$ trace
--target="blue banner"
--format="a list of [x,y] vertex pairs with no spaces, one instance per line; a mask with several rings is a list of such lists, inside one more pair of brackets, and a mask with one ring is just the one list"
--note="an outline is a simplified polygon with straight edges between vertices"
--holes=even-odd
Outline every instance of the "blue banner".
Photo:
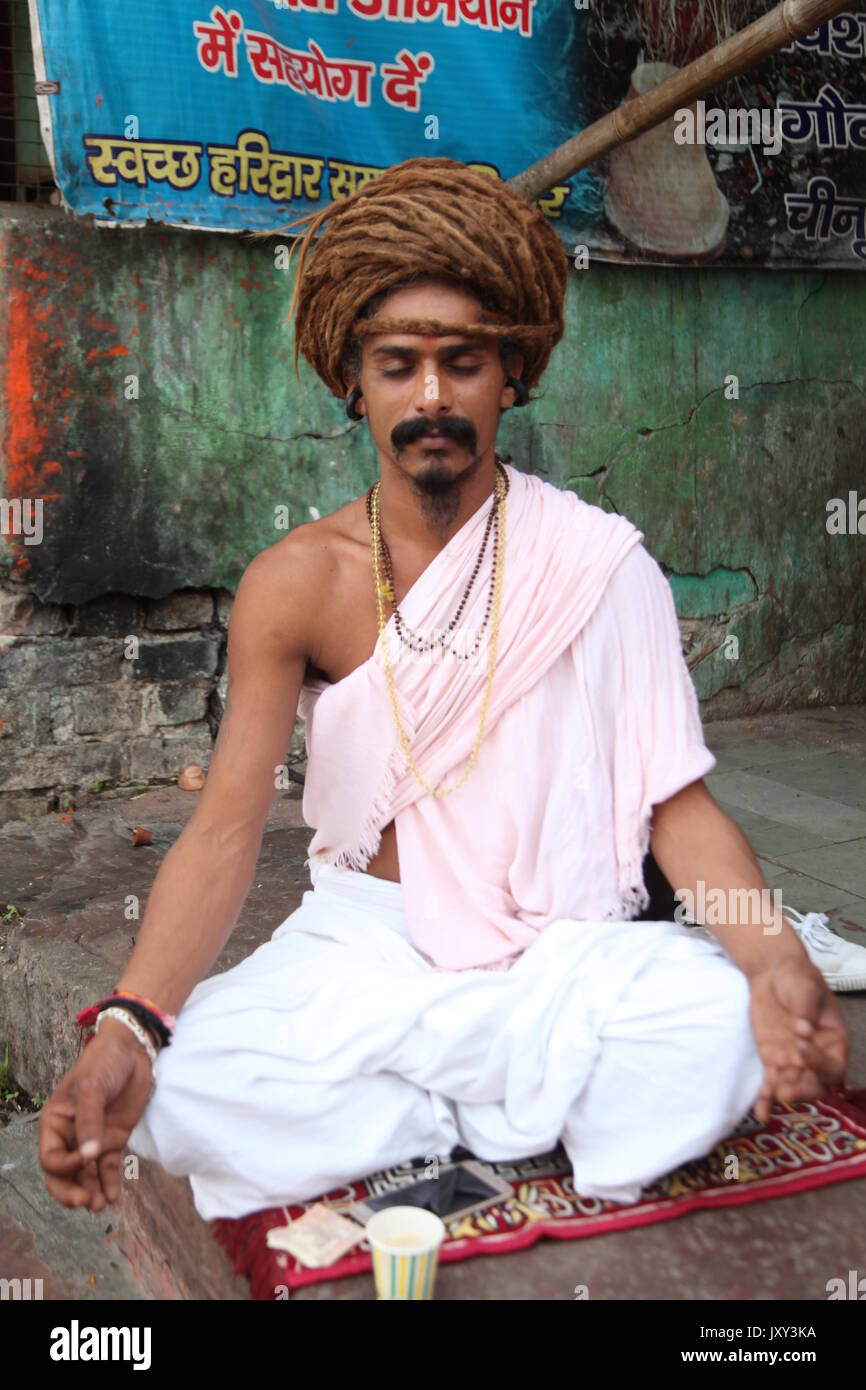
[[[662,6],[655,0],[289,0],[29,0],[41,125],[52,168],[67,207],[102,224],[139,225],[146,221],[215,230],[272,229],[351,193],[390,166],[416,156],[448,156],[507,180],[630,97],[639,96],[766,10],[766,0],[719,0],[718,6]],[[537,201],[581,269],[592,259],[626,262],[794,266],[812,263],[862,269],[866,263],[866,10],[861,0],[846,11],[584,170],[541,194]]]
[[[243,0],[218,5],[201,0],[31,0],[32,26],[44,61],[42,107],[56,181],[69,208],[103,222],[139,223],[149,218],[176,225],[213,229],[270,228],[347,195],[387,167],[410,157],[447,155],[507,179],[574,133],[584,121],[580,102],[584,17],[562,0]],[[593,175],[583,174],[541,196],[538,203],[570,239],[580,217],[600,205]]]

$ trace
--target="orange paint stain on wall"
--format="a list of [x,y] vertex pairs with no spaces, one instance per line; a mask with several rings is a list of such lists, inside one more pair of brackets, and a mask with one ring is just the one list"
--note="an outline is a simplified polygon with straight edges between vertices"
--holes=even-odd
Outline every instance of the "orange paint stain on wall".
[[19,275],[28,279],[47,282],[50,278],[50,274],[47,270],[43,270],[33,262],[23,257],[15,257],[12,263],[14,269]]
[[35,407],[34,365],[40,362],[43,356],[47,334],[40,328],[29,293],[21,289],[13,293],[8,309],[8,339],[16,345],[16,351],[6,356],[4,390],[7,406],[7,429],[2,452],[7,461],[4,484],[6,496],[35,496],[39,494],[41,460],[46,436],[44,403],[38,412]]
[[108,358],[120,356],[129,356],[129,350],[125,345],[119,344],[111,348],[105,349],[92,348],[85,359],[85,365],[89,365],[94,360],[98,358]]
[[[57,307],[45,299],[47,279],[57,283],[55,274],[20,256],[15,262],[17,274],[6,306],[9,340],[15,343],[15,352],[6,356],[0,388],[5,402],[5,435],[0,440],[0,454],[6,465],[2,483],[6,497],[41,501],[46,508],[65,497],[62,484],[63,464],[58,456],[45,457],[49,447],[54,451],[57,446],[53,437],[58,416],[57,402],[73,390],[67,381],[54,381],[46,364],[67,346],[63,337],[45,327]],[[23,535],[8,536],[13,548],[12,573],[24,578],[32,568],[31,555]]]

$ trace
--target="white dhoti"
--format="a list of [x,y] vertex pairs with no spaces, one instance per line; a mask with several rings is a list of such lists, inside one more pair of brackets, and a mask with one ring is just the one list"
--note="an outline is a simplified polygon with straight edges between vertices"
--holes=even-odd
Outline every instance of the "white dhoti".
[[738,1124],[756,1100],[764,1072],[749,1021],[748,980],[719,946],[672,922],[554,921],[506,972],[475,969],[453,972],[434,967],[407,939],[400,884],[323,864],[315,887],[263,945],[235,968],[199,983],[179,1013],[174,1040],[156,1059],[156,1091],[129,1139],[128,1149],[190,1179],[196,1208],[208,1220],[306,1200],[404,1160],[446,1155],[461,1143],[482,1160],[512,1160],[544,1153],[563,1141],[579,1193],[633,1204],[645,1185],[684,1162],[701,1157]]

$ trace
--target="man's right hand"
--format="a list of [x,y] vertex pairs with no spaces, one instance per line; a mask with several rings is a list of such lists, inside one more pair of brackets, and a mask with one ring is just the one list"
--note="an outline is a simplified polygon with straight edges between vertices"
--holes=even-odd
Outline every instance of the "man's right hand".
[[39,1116],[39,1156],[48,1192],[65,1206],[86,1207],[96,1213],[120,1197],[121,1159],[127,1140],[150,1100],[152,1065],[145,1050],[126,1025],[108,1017],[46,1102]]

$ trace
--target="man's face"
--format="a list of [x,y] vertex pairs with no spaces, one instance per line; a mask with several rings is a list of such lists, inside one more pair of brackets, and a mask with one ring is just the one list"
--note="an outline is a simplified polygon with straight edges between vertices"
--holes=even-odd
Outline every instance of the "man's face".
[[[388,458],[422,490],[432,493],[450,488],[460,475],[474,467],[493,447],[502,409],[514,404],[514,389],[506,386],[496,338],[480,339],[457,333],[442,336],[384,332],[363,339],[360,412],[367,415],[372,437],[382,456]],[[484,313],[475,296],[443,284],[427,284],[394,291],[377,310],[380,317],[434,318],[446,322],[470,324]],[[517,376],[524,365],[518,353],[509,365]]]

